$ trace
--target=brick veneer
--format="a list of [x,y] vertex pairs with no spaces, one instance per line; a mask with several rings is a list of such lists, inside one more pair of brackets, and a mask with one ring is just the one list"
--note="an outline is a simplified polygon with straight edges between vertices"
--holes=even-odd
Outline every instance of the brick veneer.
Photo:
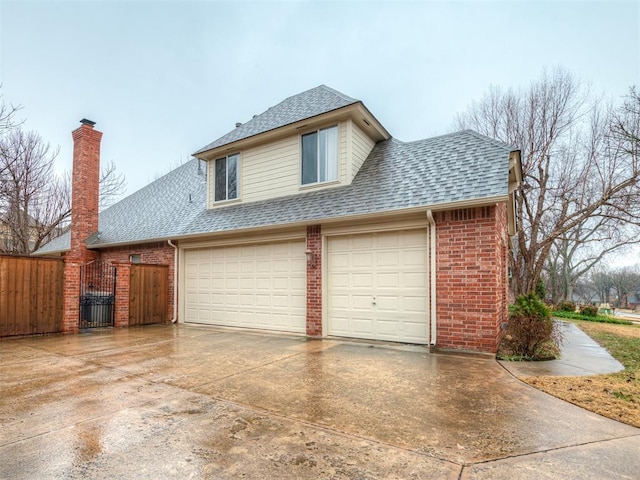
[[114,261],[113,263],[116,268],[116,286],[114,311],[114,327],[125,327],[129,326],[129,311],[130,289],[130,277],[131,263],[128,261]]
[[63,319],[63,331],[69,333],[78,331],[80,278],[80,266],[94,260],[98,257],[97,253],[88,249],[85,240],[92,234],[98,231],[99,184],[100,166],[100,145],[102,133],[93,129],[93,122],[83,120],[82,125],[71,133],[74,142],[73,157],[72,188],[72,200],[70,242],[70,250],[65,256],[65,276]]
[[440,212],[436,213],[436,288],[437,348],[489,352],[496,352],[501,334],[501,323],[507,320],[507,269],[506,204],[499,204],[495,206]]
[[80,263],[76,261],[69,261],[65,255],[63,298],[63,314],[62,331],[65,333],[76,333],[79,329],[79,321],[80,309],[79,305],[80,279]]
[[[118,271],[116,299],[116,326],[128,326],[129,279],[128,272],[121,280],[121,275],[124,275],[120,268],[129,264],[131,255],[139,255],[142,264],[168,265],[169,274],[168,283],[168,313],[172,317],[174,309],[174,261],[175,249],[166,242],[156,242],[143,244],[123,246],[100,250],[101,260],[116,264]],[[126,316],[124,312],[126,298]],[[121,316],[118,317],[119,310]],[[170,317],[165,320],[170,321]]]
[[99,187],[100,165],[100,144],[103,133],[93,129],[93,125],[89,123],[84,123],[71,133],[74,142],[73,157],[71,229],[70,251],[67,255],[68,259],[85,263],[96,258],[97,254],[87,249],[85,241],[88,237],[98,231]]
[[[506,203],[493,206],[440,212],[436,214],[436,288],[437,348],[490,352],[496,352],[501,333],[501,324],[507,321],[507,224]],[[174,311],[174,248],[164,242],[118,247],[97,251],[89,250],[84,241],[98,230],[98,207],[100,142],[103,133],[93,130],[93,122],[85,122],[73,133],[74,147],[72,197],[71,241],[70,250],[65,256],[64,332],[78,331],[80,276],[81,265],[99,258],[118,267],[115,315],[115,326],[129,326],[129,312],[130,255],[140,255],[142,263],[169,265],[169,313]],[[307,226],[307,248],[315,255],[314,265],[307,265],[306,333],[310,336],[322,336],[322,238],[320,225]]]
[[115,318],[115,327],[129,326],[130,255],[139,254],[143,263],[169,265],[168,293],[169,311],[172,315],[174,303],[174,260],[175,250],[166,242],[161,242],[119,247],[102,250],[88,250],[85,240],[98,231],[99,184],[100,166],[100,145],[102,133],[93,129],[93,122],[83,121],[81,126],[72,133],[74,143],[73,158],[72,192],[71,239],[69,252],[65,254],[65,276],[63,332],[77,332],[79,315],[80,273],[81,266],[97,259],[115,264],[117,268]]
[[307,250],[309,250],[315,255],[315,265],[311,265],[307,264],[307,296],[306,303],[307,307],[306,320],[306,334],[310,336],[322,336],[322,248],[321,225],[307,226]]

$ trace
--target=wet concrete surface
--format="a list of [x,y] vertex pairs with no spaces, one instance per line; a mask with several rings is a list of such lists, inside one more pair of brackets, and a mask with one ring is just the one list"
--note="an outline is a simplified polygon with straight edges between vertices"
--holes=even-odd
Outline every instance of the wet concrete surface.
[[529,376],[580,376],[612,373],[624,370],[624,366],[614,358],[602,347],[574,324],[567,322],[559,322],[561,332],[563,340],[561,346],[561,356],[557,360],[534,362],[500,361],[502,365],[514,375],[518,377]]
[[493,359],[427,353],[423,348],[331,340],[309,340],[302,337],[180,325],[97,331],[76,336],[56,336],[0,340],[0,478],[346,478],[632,478],[640,469],[640,430],[599,416],[542,393],[518,381]]

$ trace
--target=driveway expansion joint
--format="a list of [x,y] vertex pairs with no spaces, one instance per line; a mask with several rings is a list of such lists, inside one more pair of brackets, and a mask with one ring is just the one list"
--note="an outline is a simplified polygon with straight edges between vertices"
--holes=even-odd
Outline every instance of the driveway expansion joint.
[[[119,332],[83,337],[55,337],[19,340],[0,359],[0,377],[4,389],[0,398],[0,456],[8,461],[0,464],[0,478],[66,478],[71,477],[126,478],[126,465],[135,465],[141,478],[214,477],[219,478],[259,478],[266,468],[271,477],[312,478],[409,478],[413,476],[469,480],[483,470],[502,470],[519,461],[550,469],[535,455],[550,454],[553,458],[586,455],[594,451],[614,455],[624,443],[640,449],[640,430],[590,413],[537,390],[488,360],[384,348],[365,348],[341,341],[304,342],[297,338],[209,330],[201,332],[178,328],[140,329],[135,337]],[[562,478],[588,478],[589,469]],[[626,463],[640,470],[640,459],[632,458]],[[615,461],[606,468],[620,468]]]

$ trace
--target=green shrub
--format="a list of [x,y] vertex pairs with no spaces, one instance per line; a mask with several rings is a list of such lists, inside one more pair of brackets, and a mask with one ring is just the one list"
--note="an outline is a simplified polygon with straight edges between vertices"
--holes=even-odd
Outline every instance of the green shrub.
[[560,311],[571,312],[575,312],[576,308],[576,304],[574,302],[568,301],[562,301],[558,306],[558,310]]
[[499,358],[512,358],[516,357],[521,359],[536,360],[554,358],[558,355],[561,337],[548,308],[540,298],[534,293],[518,296],[515,305],[510,307],[510,319],[499,350]]
[[592,305],[583,305],[580,309],[579,313],[586,316],[591,317],[596,317],[598,313],[598,308]]

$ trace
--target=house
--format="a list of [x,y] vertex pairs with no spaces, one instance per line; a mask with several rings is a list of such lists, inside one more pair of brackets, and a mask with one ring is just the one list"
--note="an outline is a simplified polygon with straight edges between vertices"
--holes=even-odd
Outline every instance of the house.
[[[17,211],[13,210],[14,214],[9,214],[9,212],[0,210],[0,254],[7,254],[12,255],[17,254],[22,255],[26,255],[35,248],[39,240],[40,232],[45,229],[45,225],[29,214],[21,210]],[[26,230],[24,234],[16,233],[21,231],[22,227]],[[54,235],[60,233],[54,231]]]
[[629,308],[635,311],[639,311],[640,309],[640,288],[638,288],[635,292],[628,295],[627,302],[628,308]]
[[[50,243],[36,253],[65,255],[71,279],[78,264],[98,258],[123,265],[131,261],[170,265],[169,298],[173,319],[179,322],[291,332],[316,337],[332,336],[423,344],[442,349],[495,352],[507,314],[507,250],[516,225],[513,193],[521,180],[520,151],[469,130],[413,142],[402,142],[393,138],[362,102],[323,85],[288,98],[193,153],[194,159],[100,213],[97,218],[97,179],[101,133],[93,129],[93,122],[84,120],[74,134],[74,180],[72,231]],[[116,306],[116,325],[126,325],[126,315]],[[69,329],[73,329],[75,309],[69,301]]]

